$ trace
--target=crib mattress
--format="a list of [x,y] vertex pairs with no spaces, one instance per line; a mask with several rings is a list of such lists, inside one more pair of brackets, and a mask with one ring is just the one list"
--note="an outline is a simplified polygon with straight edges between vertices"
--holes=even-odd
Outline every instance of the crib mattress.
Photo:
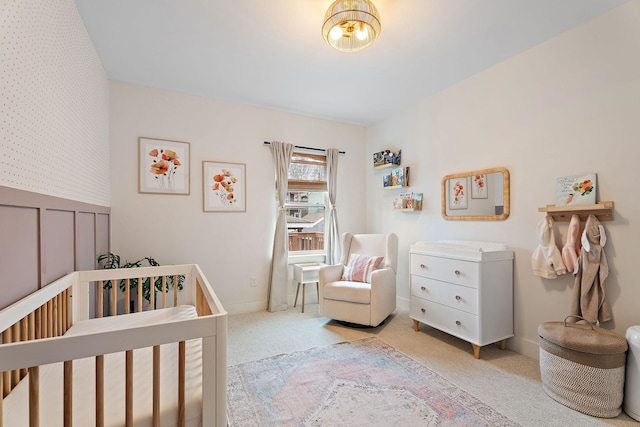
[[[184,306],[83,321],[72,326],[65,335],[77,335],[108,331],[197,317],[194,306]],[[104,355],[104,388],[105,426],[123,426],[125,418],[125,352]],[[95,357],[75,360],[73,364],[73,426],[95,426]],[[152,348],[134,349],[133,403],[135,427],[152,426],[152,385],[153,353]],[[41,366],[39,371],[40,383],[40,421],[49,427],[63,426],[63,362]],[[186,341],[185,417],[187,426],[200,426],[202,409],[202,348],[201,339]],[[177,426],[177,407],[178,343],[161,345],[160,403],[161,413],[161,426]],[[4,400],[3,425],[15,427],[28,426],[28,399],[29,389],[27,375]]]

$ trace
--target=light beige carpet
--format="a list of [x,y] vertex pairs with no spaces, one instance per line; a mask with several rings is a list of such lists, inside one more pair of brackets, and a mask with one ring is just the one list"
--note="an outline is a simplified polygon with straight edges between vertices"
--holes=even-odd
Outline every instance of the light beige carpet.
[[502,351],[495,345],[482,347],[480,360],[474,359],[470,344],[421,324],[419,333],[413,330],[413,323],[406,312],[396,312],[382,325],[376,328],[356,329],[343,326],[327,318],[318,316],[318,304],[305,304],[305,314],[301,313],[299,308],[276,313],[261,312],[229,316],[228,331],[228,362],[230,366],[246,362],[331,344],[374,336],[432,370],[505,416],[525,427],[556,426],[631,426],[636,427],[640,424],[623,413],[615,419],[598,419],[574,411],[554,401],[545,394],[541,387],[538,361],[508,350]]

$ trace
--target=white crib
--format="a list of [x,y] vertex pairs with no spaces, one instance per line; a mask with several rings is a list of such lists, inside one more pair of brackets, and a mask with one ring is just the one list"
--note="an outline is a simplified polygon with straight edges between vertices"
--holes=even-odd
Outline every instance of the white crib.
[[[0,402],[0,427],[43,426],[222,426],[226,426],[226,360],[227,314],[199,267],[195,265],[170,266],[84,271],[69,274],[0,311],[0,329],[2,336],[0,347],[0,388],[3,398]],[[162,278],[162,288],[166,290],[168,276],[175,284],[179,275],[184,275],[183,290],[174,289],[159,293],[155,302],[151,292],[150,311],[142,311],[142,286],[137,286],[138,308],[131,314],[127,302],[122,314],[117,316],[118,280],[125,279],[125,302],[130,300],[130,281]],[[112,315],[103,316],[103,284],[112,280],[109,295]],[[95,286],[98,301],[95,318],[90,318],[90,288]]]

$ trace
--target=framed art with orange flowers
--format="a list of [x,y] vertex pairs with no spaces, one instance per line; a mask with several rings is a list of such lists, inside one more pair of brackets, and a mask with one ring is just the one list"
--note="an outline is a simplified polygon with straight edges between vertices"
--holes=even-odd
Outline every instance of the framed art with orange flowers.
[[484,199],[488,198],[487,178],[487,174],[475,174],[470,178],[472,179],[471,192],[471,199]]
[[467,209],[468,205],[468,194],[467,177],[461,177],[453,180],[449,180],[449,209]]
[[204,212],[246,212],[246,165],[242,163],[231,163],[225,162],[203,161],[203,208]]
[[143,137],[139,137],[139,193],[146,193],[189,195],[190,191],[190,144],[186,142]]

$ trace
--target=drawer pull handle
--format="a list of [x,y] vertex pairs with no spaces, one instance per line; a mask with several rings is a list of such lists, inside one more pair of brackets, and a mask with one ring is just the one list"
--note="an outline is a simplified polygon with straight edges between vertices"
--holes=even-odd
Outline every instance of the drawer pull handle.
[[426,269],[426,265],[424,264],[420,264],[420,268],[422,269]]
[[455,270],[454,273],[457,277],[458,276],[462,273],[458,270]]
[[426,287],[422,286],[421,285],[421,290],[424,291],[426,291]]
[[421,312],[424,313],[427,311],[423,308],[421,308]]
[[462,323],[458,320],[455,322],[457,326],[460,326],[461,324]]
[[461,296],[457,295],[455,297],[456,300],[460,301],[461,300]]

